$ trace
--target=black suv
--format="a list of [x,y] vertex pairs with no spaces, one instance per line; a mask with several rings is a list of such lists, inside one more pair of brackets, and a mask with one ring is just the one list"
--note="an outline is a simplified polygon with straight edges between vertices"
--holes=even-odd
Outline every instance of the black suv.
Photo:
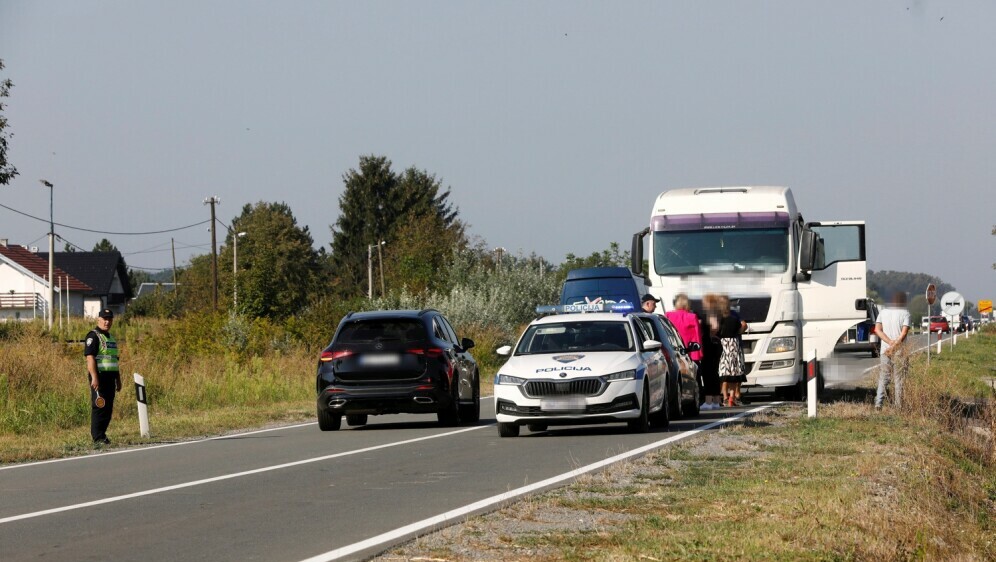
[[322,431],[340,430],[343,414],[349,426],[366,425],[368,415],[404,413],[436,413],[441,424],[448,425],[478,421],[480,414],[479,374],[475,360],[467,351],[476,344],[469,338],[458,339],[451,325],[439,311],[428,309],[349,313],[341,321],[330,344],[323,350],[318,364],[316,385],[318,425]]

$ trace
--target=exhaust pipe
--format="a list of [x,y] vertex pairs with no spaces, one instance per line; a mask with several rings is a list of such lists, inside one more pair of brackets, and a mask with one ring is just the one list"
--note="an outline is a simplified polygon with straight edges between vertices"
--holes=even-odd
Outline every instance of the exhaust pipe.
[[429,404],[433,403],[433,399],[430,397],[424,397],[418,396],[420,397],[414,397],[414,401],[417,403],[422,404]]
[[343,406],[346,404],[346,400],[342,398],[332,398],[328,403],[329,408],[338,408]]

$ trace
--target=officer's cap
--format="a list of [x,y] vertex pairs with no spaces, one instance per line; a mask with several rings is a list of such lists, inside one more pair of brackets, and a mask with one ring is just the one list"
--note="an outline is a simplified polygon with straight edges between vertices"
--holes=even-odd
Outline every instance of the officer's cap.
[[108,308],[106,308],[101,310],[98,316],[103,319],[112,319],[114,318],[114,314],[112,310]]

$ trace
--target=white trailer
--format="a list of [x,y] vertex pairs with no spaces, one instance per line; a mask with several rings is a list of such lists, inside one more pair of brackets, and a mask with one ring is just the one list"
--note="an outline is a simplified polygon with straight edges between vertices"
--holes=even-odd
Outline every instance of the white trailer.
[[[836,343],[846,331],[867,318],[865,237],[863,221],[805,222],[796,206],[791,190],[785,187],[747,186],[676,189],[662,192],[654,203],[649,227],[633,235],[632,266],[634,273],[646,275],[650,292],[662,300],[668,310],[676,294],[685,293],[700,313],[703,295],[719,292],[731,298],[731,305],[751,327],[743,337],[748,385],[776,388],[785,398],[800,399],[805,390],[804,361],[824,361],[832,355]],[[643,273],[644,239],[647,243],[648,272]]]

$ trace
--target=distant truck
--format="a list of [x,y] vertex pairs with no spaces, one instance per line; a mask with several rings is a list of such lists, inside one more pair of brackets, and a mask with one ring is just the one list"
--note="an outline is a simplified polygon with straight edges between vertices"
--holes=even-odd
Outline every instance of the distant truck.
[[647,283],[643,277],[635,275],[626,267],[594,267],[577,269],[569,271],[562,288],[560,304],[572,307],[569,312],[586,312],[608,310],[608,305],[619,304],[632,304],[635,309],[639,309],[641,297],[647,292]]
[[797,208],[791,190],[784,187],[747,186],[678,189],[662,192],[653,203],[649,226],[633,236],[631,269],[636,275],[643,275],[644,240],[647,244],[649,292],[669,303],[678,292],[687,294],[694,310],[701,313],[704,294],[723,293],[751,328],[742,338],[747,370],[747,384],[772,388],[785,398],[800,399],[805,391],[804,360],[826,361],[846,331],[867,320],[865,229],[864,221],[806,222]]

